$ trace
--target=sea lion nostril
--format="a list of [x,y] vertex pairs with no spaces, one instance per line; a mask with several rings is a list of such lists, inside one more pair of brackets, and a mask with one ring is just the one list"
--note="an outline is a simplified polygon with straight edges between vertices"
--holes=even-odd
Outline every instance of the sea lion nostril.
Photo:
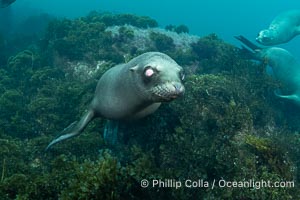
[[173,83],[173,85],[175,89],[175,93],[178,94],[182,94],[184,92],[184,88],[182,84],[180,83]]

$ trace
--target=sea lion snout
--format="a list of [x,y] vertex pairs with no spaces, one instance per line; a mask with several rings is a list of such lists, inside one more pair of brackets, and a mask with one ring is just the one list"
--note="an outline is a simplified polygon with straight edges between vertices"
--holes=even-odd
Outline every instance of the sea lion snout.
[[263,30],[259,32],[256,38],[256,41],[261,44],[267,45],[272,42],[272,38],[271,35],[272,35],[269,30]]
[[184,95],[185,89],[185,88],[181,83],[177,82],[172,82],[171,84],[173,88],[171,88],[169,89],[167,94],[165,94],[165,98],[166,96],[168,100],[166,101],[171,101],[175,99]]
[[163,84],[152,88],[152,92],[157,99],[158,97],[157,101],[171,101],[183,95],[185,91],[185,88],[181,82],[168,82]]
[[185,87],[180,83],[178,82],[174,82],[176,83],[172,83],[175,89],[174,92],[174,96],[175,94],[176,98],[183,95],[185,91]]

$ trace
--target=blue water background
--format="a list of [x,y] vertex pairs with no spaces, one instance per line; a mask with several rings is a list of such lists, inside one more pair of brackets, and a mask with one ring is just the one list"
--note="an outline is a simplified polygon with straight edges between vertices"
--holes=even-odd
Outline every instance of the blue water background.
[[[11,9],[16,21],[32,14],[46,12],[56,16],[63,17],[73,18],[87,15],[90,11],[94,10],[102,12],[127,13],[149,16],[157,20],[161,27],[171,24],[177,25],[184,24],[188,26],[191,34],[202,36],[212,33],[216,33],[219,37],[232,44],[240,46],[239,42],[232,37],[241,34],[254,41],[257,34],[260,30],[266,28],[275,16],[283,11],[291,9],[300,9],[300,1],[294,0],[287,1],[279,0],[254,0],[250,1],[232,0],[208,0],[204,1],[198,0],[153,0],[149,1],[143,0],[108,0],[104,1],[98,0],[17,0],[9,9]],[[300,35],[288,43],[280,46],[287,49],[296,57],[300,60]]]

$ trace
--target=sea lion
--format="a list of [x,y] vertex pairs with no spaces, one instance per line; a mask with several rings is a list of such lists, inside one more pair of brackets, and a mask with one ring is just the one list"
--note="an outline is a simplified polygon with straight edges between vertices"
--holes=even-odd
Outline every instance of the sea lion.
[[300,34],[300,10],[292,10],[281,13],[277,16],[271,23],[268,29],[267,29],[260,31],[256,39],[256,41],[263,45],[268,46],[275,45],[288,42],[289,41],[297,35]]
[[265,48],[261,48],[257,46],[242,36],[235,37],[252,50],[247,49],[243,46],[243,50],[247,52],[248,54],[252,54],[252,58],[261,61],[266,62],[272,69],[273,74],[275,78],[282,82],[286,87],[287,91],[291,93],[290,95],[283,95],[276,92],[275,93],[278,97],[292,100],[296,103],[300,105],[300,64],[297,60],[291,53],[286,50],[282,48],[274,47]]
[[98,82],[93,99],[88,110],[78,123],[73,123],[62,132],[67,133],[55,139],[47,146],[46,150],[56,143],[78,135],[83,131],[90,121],[97,117],[103,117],[112,120],[119,120],[126,121],[135,120],[146,116],[156,111],[161,104],[161,102],[169,102],[184,94],[185,89],[182,83],[184,76],[182,67],[177,64],[174,60],[167,55],[159,52],[147,52],[129,61],[128,63],[115,66],[104,73]]

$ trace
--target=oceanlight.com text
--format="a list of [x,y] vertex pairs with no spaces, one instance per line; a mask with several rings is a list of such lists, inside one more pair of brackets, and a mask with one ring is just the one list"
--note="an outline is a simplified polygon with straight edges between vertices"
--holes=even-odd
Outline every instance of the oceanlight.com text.
[[141,187],[146,188],[150,187],[155,188],[173,188],[178,189],[183,187],[188,188],[209,188],[213,189],[216,188],[252,188],[256,189],[267,188],[294,188],[295,186],[295,182],[293,181],[281,181],[259,180],[254,180],[254,179],[239,181],[230,181],[222,179],[218,180],[214,180],[210,182],[202,179],[194,180],[186,179],[186,180],[164,179],[154,179],[150,180],[144,179],[142,180],[141,181]]

